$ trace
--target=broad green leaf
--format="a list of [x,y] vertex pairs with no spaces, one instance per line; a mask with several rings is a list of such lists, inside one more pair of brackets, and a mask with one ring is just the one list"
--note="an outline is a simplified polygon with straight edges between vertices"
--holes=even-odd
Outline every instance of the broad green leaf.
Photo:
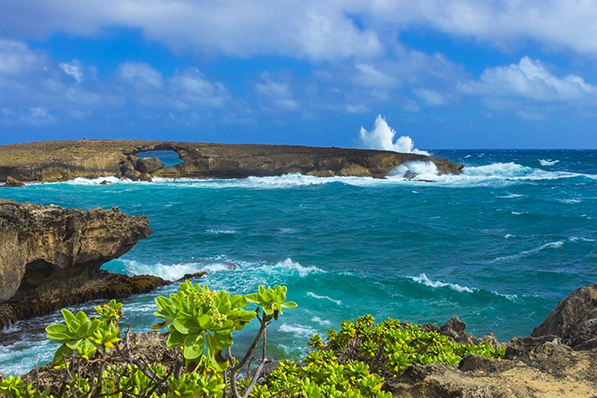
[[66,309],[62,309],[61,311],[63,315],[63,317],[68,328],[72,331],[76,330],[78,328],[79,324],[74,314],[68,310]]
[[195,318],[189,315],[183,313],[179,313],[178,317],[174,319],[173,324],[174,328],[183,334],[187,334],[196,333],[202,330],[202,329]]
[[72,350],[76,349],[82,343],[83,339],[76,339],[78,340],[73,340],[65,343],[66,346]]
[[176,330],[173,330],[170,334],[168,338],[167,343],[168,347],[177,347],[182,346],[185,342],[185,338],[188,336],[181,333]]
[[84,312],[80,311],[76,313],[76,318],[79,324],[86,322],[88,319],[87,315]]
[[296,302],[290,301],[289,301],[281,304],[281,307],[285,309],[296,308],[298,306]]
[[184,343],[184,350],[183,352],[185,359],[193,359],[197,358],[204,353],[204,340],[203,333],[199,335],[195,335],[187,336]]
[[199,325],[203,330],[207,329],[211,322],[211,318],[208,314],[204,314],[198,319],[199,323]]
[[59,347],[54,356],[52,362],[53,365],[60,365],[64,363],[63,356],[63,354],[67,356],[68,356],[72,355],[74,350],[69,348],[65,345],[61,345],[63,346]]

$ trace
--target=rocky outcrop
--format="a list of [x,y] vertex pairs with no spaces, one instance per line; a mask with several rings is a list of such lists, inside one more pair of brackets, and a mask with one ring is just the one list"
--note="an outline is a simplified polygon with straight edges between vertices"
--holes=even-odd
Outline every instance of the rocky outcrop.
[[22,187],[26,185],[22,182],[10,176],[6,179],[4,187]]
[[85,211],[78,209],[71,210],[53,206],[43,206],[0,199],[0,301],[5,301],[13,297],[18,290],[22,293],[33,291],[40,293],[52,289],[65,279],[75,282],[85,282],[98,271],[101,265],[128,252],[139,240],[149,236],[152,232],[146,217],[134,217],[122,214],[117,207],[109,210],[95,209]]
[[536,337],[550,335],[558,337],[567,345],[577,350],[587,350],[597,348],[597,283],[586,287],[582,287],[574,291],[565,299],[559,302],[553,312],[549,314],[542,324],[534,329],[531,336]]
[[[77,177],[92,178],[112,176],[149,181],[154,177],[183,178],[245,178],[251,176],[274,176],[289,173],[299,173],[318,176],[368,176],[382,178],[399,165],[414,161],[434,162],[440,174],[446,173],[459,174],[464,166],[444,159],[415,154],[373,150],[277,145],[258,145],[144,141],[104,140],[51,141],[0,146],[0,181],[6,181],[9,176],[24,181],[42,181],[49,182],[70,180]],[[175,151],[183,163],[166,168],[158,158],[139,158],[144,151]]]
[[[402,398],[451,397],[474,398],[593,397],[597,396],[597,354],[595,326],[597,284],[575,290],[553,310],[539,327],[535,328],[531,336],[524,338],[514,338],[506,344],[505,358],[500,360],[473,355],[466,356],[456,367],[445,364],[417,365],[411,366],[402,375],[387,382],[384,388],[392,392],[393,396]],[[486,342],[494,345],[499,344],[492,334],[478,339],[465,331],[466,325],[457,318],[453,318],[444,325],[434,329],[459,343],[475,344]]]

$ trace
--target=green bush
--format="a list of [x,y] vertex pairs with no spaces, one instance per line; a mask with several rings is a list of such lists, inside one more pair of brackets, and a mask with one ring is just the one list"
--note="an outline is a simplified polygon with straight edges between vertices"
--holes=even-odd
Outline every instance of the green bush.
[[[385,379],[399,375],[410,365],[443,362],[454,365],[467,355],[472,353],[492,358],[502,358],[506,350],[485,345],[458,345],[439,333],[422,331],[420,327],[389,318],[375,325],[373,315],[365,315],[354,321],[343,321],[339,332],[329,329],[325,343],[319,334],[313,335],[308,343],[312,350],[300,363],[287,360],[281,361],[275,370],[268,372],[265,366],[271,362],[266,355],[266,327],[281,315],[283,310],[296,307],[296,303],[286,301],[286,287],[266,288],[260,285],[257,292],[244,296],[212,291],[208,287],[186,281],[170,297],[156,296],[156,317],[162,320],[151,329],[169,328],[167,345],[175,349],[176,357],[165,363],[149,363],[131,353],[128,330],[121,345],[121,332],[118,323],[122,316],[122,305],[114,301],[96,308],[96,316],[89,318],[83,311],[75,314],[63,309],[64,323],[47,326],[47,338],[60,345],[51,363],[65,375],[56,397],[139,397],[158,398],[231,397],[358,398],[389,398],[392,394],[381,390]],[[0,381],[0,393],[7,396],[40,398],[52,396],[49,389],[40,392],[32,383],[26,384],[18,377],[11,376]],[[233,334],[254,319],[259,319],[259,330],[245,354],[239,360],[232,356]],[[262,341],[261,356],[251,371],[249,367],[258,343]]]

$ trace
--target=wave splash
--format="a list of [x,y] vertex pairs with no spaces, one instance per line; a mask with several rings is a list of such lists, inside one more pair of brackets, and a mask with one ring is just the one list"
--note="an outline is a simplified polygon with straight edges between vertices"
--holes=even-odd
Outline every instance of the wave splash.
[[415,149],[413,140],[407,136],[401,136],[394,142],[394,138],[397,132],[389,126],[383,117],[379,114],[374,123],[373,128],[370,132],[361,126],[359,137],[362,144],[369,149],[375,149],[393,151],[403,153],[412,153],[425,155],[429,155],[428,152]]

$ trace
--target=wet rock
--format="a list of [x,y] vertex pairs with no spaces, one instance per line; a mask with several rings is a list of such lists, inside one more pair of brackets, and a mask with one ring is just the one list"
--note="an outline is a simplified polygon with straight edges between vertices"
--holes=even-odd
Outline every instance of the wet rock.
[[10,176],[6,178],[5,187],[22,187],[26,185],[22,182]]

